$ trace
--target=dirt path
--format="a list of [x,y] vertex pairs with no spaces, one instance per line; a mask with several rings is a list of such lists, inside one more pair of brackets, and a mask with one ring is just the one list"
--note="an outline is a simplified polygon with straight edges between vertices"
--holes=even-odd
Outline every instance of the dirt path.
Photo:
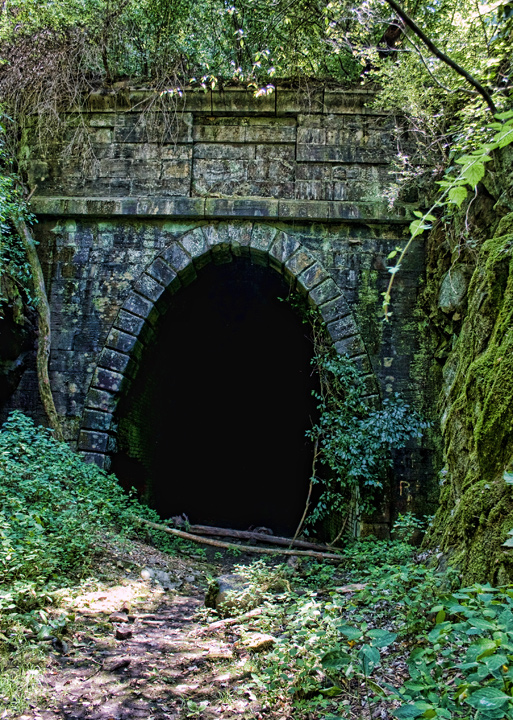
[[[41,681],[42,691],[36,702],[32,702],[30,711],[18,716],[19,720],[124,720],[139,718],[158,720],[197,717],[205,720],[261,717],[261,707],[252,693],[245,694],[240,682],[247,674],[245,667],[249,654],[237,646],[238,637],[230,626],[210,630],[198,615],[204,601],[206,581],[202,567],[193,561],[169,557],[138,543],[135,563],[132,551],[120,561],[118,556],[112,560],[111,574],[117,575],[118,582],[109,581],[66,600],[65,607],[76,614],[72,632],[65,636],[63,645],[55,643]],[[154,581],[141,579],[141,561],[152,570],[167,573],[173,587],[167,590]]]

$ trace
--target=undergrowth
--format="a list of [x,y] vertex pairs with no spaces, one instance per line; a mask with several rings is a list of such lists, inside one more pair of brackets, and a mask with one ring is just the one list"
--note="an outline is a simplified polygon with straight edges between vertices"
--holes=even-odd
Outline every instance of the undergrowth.
[[94,465],[86,463],[65,444],[56,441],[48,430],[34,425],[33,421],[17,411],[11,414],[0,433],[0,638],[14,646],[17,629],[21,627],[39,639],[63,633],[67,618],[51,616],[43,609],[57,602],[57,590],[86,576],[96,555],[101,554],[102,540],[110,535],[131,537],[137,534],[151,540],[163,550],[175,550],[176,543],[164,533],[139,529],[134,523],[133,516],[137,515],[153,520],[161,520],[154,511],[138,502],[135,497],[124,492],[115,478]]
[[26,709],[27,698],[36,696],[40,675],[46,663],[46,648],[59,643],[73,623],[74,616],[60,607],[64,589],[78,586],[82,580],[95,573],[94,565],[101,559],[104,545],[111,539],[124,543],[137,536],[168,552],[203,553],[200,548],[156,530],[140,528],[132,519],[137,516],[156,521],[161,520],[156,512],[138,502],[135,496],[125,493],[114,476],[84,461],[64,443],[56,441],[49,430],[36,426],[31,419],[17,411],[10,414],[0,433],[0,700],[16,713]]
[[456,572],[441,573],[421,562],[413,547],[402,541],[383,542],[370,539],[347,546],[342,555],[342,562],[337,567],[305,562],[294,569],[287,565],[271,567],[263,560],[236,570],[248,583],[241,596],[261,597],[262,611],[258,617],[240,618],[242,639],[250,630],[269,633],[276,639],[272,651],[254,655],[246,668],[251,676],[247,688],[266,697],[264,708],[279,708],[296,719],[341,720],[345,718],[444,718],[466,718],[474,720],[513,718],[513,588],[480,585],[459,589]]
[[[272,649],[249,657],[243,690],[262,697],[262,712],[270,714],[280,711],[296,719],[340,720],[344,718],[428,718],[486,720],[513,719],[513,586],[494,588],[487,584],[458,589],[458,576],[452,571],[439,572],[406,541],[422,524],[413,517],[401,517],[393,541],[359,540],[342,547],[337,564],[317,563],[304,559],[281,565],[263,559],[235,570],[245,581],[244,589],[229,600],[232,614],[237,614],[241,638],[255,631],[272,634]],[[92,570],[92,561],[109,535],[125,543],[142,531],[133,521],[133,515],[156,519],[155,513],[121,490],[114,477],[80,459],[76,454],[20,413],[13,412],[0,435],[0,698],[16,713],[24,710],[28,698],[35,698],[46,661],[45,648],[60,643],[74,617],[58,608],[62,588],[78,583]],[[166,536],[152,531],[151,541],[173,552],[187,550]],[[245,617],[245,598],[260,606],[260,613]]]

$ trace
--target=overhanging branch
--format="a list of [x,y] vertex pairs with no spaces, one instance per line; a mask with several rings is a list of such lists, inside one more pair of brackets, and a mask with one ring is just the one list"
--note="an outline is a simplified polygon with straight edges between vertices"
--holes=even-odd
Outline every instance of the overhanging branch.
[[482,96],[494,116],[498,112],[489,91],[484,87],[469,73],[448,56],[440,50],[409,16],[394,0],[385,0],[388,4],[401,19],[435,56],[451,68],[461,76]]

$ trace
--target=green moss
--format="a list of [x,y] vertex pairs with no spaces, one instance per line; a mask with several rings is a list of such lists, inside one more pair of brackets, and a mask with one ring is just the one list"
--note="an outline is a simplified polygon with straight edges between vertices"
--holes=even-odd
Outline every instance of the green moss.
[[358,287],[358,301],[356,309],[356,316],[358,321],[358,325],[368,351],[372,355],[377,355],[382,342],[383,324],[380,319],[380,312],[381,306],[379,289],[377,285],[378,279],[378,271],[366,268],[362,268],[361,274]]
[[513,526],[513,491],[502,479],[504,469],[513,456],[513,213],[502,219],[497,228],[495,236],[482,245],[468,293],[468,312],[458,339],[448,361],[456,369],[443,403],[443,436],[447,466],[447,477],[434,527],[429,538],[430,543],[438,545],[461,567],[465,582],[513,578],[513,565],[508,552],[501,547],[507,533]]

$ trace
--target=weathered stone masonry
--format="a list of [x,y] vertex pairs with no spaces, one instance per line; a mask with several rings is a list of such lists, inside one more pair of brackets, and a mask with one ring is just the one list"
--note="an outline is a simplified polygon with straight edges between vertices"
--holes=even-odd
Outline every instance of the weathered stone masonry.
[[[394,321],[385,327],[379,320],[380,295],[388,279],[384,259],[401,240],[410,215],[408,206],[389,211],[384,197],[394,178],[390,164],[395,153],[394,119],[368,110],[366,93],[323,93],[307,99],[280,88],[274,95],[258,99],[243,91],[187,93],[176,110],[152,112],[140,94],[92,96],[89,113],[72,119],[69,129],[42,155],[28,129],[22,154],[30,186],[38,185],[31,205],[39,220],[36,230],[52,308],[53,346],[50,369],[58,410],[65,419],[67,436],[92,460],[104,465],[117,440],[111,416],[122,393],[126,392],[145,347],[152,342],[155,328],[181,286],[191,283],[207,262],[223,263],[240,254],[281,273],[320,309],[338,351],[352,355],[365,373],[369,397],[398,391],[412,398],[423,381],[409,372],[417,349],[416,327],[412,317],[422,265],[422,250],[415,249],[397,280]],[[28,370],[10,404],[40,415],[34,372]],[[413,453],[407,464],[420,462]]]

